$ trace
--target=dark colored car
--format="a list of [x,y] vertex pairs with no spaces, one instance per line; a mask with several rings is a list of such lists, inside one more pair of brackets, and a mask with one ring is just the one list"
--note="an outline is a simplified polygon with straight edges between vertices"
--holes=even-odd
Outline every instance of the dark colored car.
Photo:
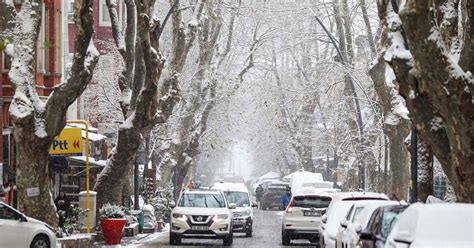
[[380,248],[384,247],[387,238],[391,231],[399,216],[409,205],[393,205],[391,206],[386,206],[380,207],[374,211],[368,223],[367,228],[360,233],[360,242],[363,248]]
[[286,192],[286,187],[275,187],[269,186],[264,192],[261,199],[261,209],[265,210],[273,208],[279,208],[280,206],[280,199],[282,195]]

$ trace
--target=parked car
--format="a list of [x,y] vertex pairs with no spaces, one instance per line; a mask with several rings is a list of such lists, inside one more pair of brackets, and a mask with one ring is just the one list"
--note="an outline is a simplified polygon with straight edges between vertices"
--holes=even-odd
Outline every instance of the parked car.
[[233,233],[245,233],[247,237],[252,237],[253,229],[253,218],[254,220],[253,208],[258,206],[256,202],[251,203],[249,193],[247,188],[244,184],[236,183],[221,183],[213,186],[213,188],[221,190],[223,192],[226,199],[229,204],[235,204],[236,208],[232,210],[233,214]]
[[228,204],[222,192],[218,190],[209,190],[198,189],[194,190],[186,190],[180,195],[177,206],[173,210],[171,214],[171,224],[169,240],[171,245],[179,245],[184,238],[217,239],[223,239],[223,246],[230,246],[233,242],[233,232],[232,227],[233,225],[232,210],[236,208],[236,204]]
[[45,223],[27,216],[4,203],[0,202],[0,247],[30,247],[35,248],[40,247],[49,248],[56,247],[56,232],[52,227]]
[[345,219],[340,222],[340,227],[336,236],[336,247],[341,248],[352,247],[356,247],[359,243],[359,233],[367,227],[370,218],[372,214],[378,207],[385,206],[396,205],[400,205],[400,202],[396,201],[373,200],[356,201],[348,212]]
[[264,192],[261,199],[261,209],[266,210],[273,208],[279,208],[280,206],[280,199],[282,195],[286,193],[286,187],[282,187],[280,186],[276,187],[268,186],[264,191]]
[[441,203],[429,204],[416,203],[411,205],[400,215],[398,220],[387,239],[385,246],[387,248],[402,248],[439,247],[462,248],[470,248],[474,247],[474,204]]
[[403,211],[409,206],[407,205],[390,205],[380,207],[375,210],[370,218],[366,228],[359,234],[360,242],[359,246],[363,248],[384,248],[386,240],[398,218]]
[[334,195],[330,204],[327,209],[326,214],[322,218],[322,224],[320,227],[320,246],[321,247],[335,248],[335,240],[340,224],[341,219],[343,219],[349,209],[355,201],[364,200],[388,200],[388,198],[385,194],[368,192],[341,192]]
[[306,239],[313,243],[317,243],[319,239],[319,227],[321,223],[321,217],[325,212],[331,201],[331,197],[328,193],[321,192],[314,188],[302,188],[293,195],[288,206],[287,207],[283,217],[282,228],[282,245],[289,245],[292,239]]

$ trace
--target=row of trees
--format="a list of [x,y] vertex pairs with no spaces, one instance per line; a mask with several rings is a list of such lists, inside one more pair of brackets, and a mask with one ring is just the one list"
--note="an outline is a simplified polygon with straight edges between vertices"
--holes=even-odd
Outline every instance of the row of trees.
[[[114,42],[111,53],[99,57],[91,41],[93,35],[92,0],[75,1],[75,54],[68,79],[45,100],[40,99],[35,89],[35,54],[41,17],[40,0],[24,2],[18,12],[12,4],[1,2],[8,15],[1,22],[2,34],[14,47],[12,67],[9,74],[15,93],[10,109],[16,142],[17,186],[27,214],[54,224],[57,218],[49,194],[47,168],[48,151],[54,136],[64,128],[67,108],[79,97],[93,79],[97,81],[87,92],[89,118],[106,122],[120,121],[114,148],[96,184],[99,205],[108,202],[121,204],[129,188],[129,179],[135,154],[140,147],[146,148],[151,166],[145,166],[144,179],[148,195],[152,195],[156,186],[164,186],[173,181],[176,196],[187,177],[192,177],[197,170],[216,171],[229,158],[227,150],[231,150],[234,143],[243,141],[251,148],[255,172],[260,173],[276,167],[284,173],[298,169],[320,170],[336,181],[342,175],[346,176],[345,188],[352,189],[363,188],[394,193],[399,198],[405,198],[408,187],[408,148],[405,144],[413,122],[421,139],[419,157],[425,172],[421,186],[428,193],[433,170],[430,165],[433,155],[440,161],[446,174],[452,183],[459,201],[473,202],[472,103],[472,64],[471,19],[473,7],[470,1],[426,1],[422,4],[407,0],[401,7],[394,1],[378,1],[377,5],[360,0],[312,1],[308,3],[288,3],[196,0],[183,2],[172,0],[167,3],[142,0],[124,0],[127,15],[124,29],[119,24],[116,1],[106,0],[111,19]],[[40,187],[40,197],[27,197],[26,188]],[[315,168],[314,157],[326,162]],[[377,8],[381,22],[371,15]]]

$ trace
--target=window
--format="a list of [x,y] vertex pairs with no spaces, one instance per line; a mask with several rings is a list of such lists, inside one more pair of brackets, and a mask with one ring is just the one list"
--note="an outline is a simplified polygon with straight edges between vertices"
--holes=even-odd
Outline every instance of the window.
[[237,207],[249,207],[250,205],[249,197],[247,193],[243,192],[236,192],[228,191],[224,193],[228,203],[233,203],[237,205]]
[[2,56],[3,60],[3,68],[1,69],[5,70],[9,70],[11,67],[11,61],[12,63],[11,57],[10,57],[6,54],[3,52]]
[[364,208],[365,207],[357,207],[354,212],[354,215],[352,219],[352,222],[354,222],[358,221],[359,218],[361,213]]
[[0,205],[0,219],[12,220],[16,220],[19,219],[19,215],[20,216],[17,212],[10,208],[5,205],[1,204]]
[[225,206],[225,202],[223,196],[218,194],[194,194],[190,193],[188,194],[184,194],[180,200],[178,206],[183,207],[190,207],[211,208],[224,208]]
[[318,196],[295,196],[293,205],[294,207],[309,208],[313,207],[314,208],[327,208],[331,202],[331,198],[330,197]]
[[353,204],[352,206],[347,213],[345,219],[348,221],[350,221],[353,211],[355,206]]
[[68,21],[70,22],[74,22],[74,0],[69,0],[68,11]]
[[38,52],[37,57],[37,71],[40,72],[45,72],[46,54],[46,49],[51,45],[47,42],[46,41],[45,34],[48,32],[46,23],[46,19],[45,17],[47,14],[45,10],[45,5],[43,2],[42,7],[42,13],[40,31],[37,43]]
[[380,235],[385,239],[387,238],[391,231],[394,225],[397,221],[399,216],[403,210],[399,210],[397,211],[388,211],[383,214],[382,224],[380,228]]
[[105,0],[100,0],[99,9],[99,25],[102,26],[111,26],[111,20],[110,18],[108,9]]

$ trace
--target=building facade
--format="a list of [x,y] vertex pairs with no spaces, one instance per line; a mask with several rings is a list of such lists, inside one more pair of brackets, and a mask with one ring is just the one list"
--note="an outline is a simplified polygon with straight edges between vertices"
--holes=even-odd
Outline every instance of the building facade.
[[[40,97],[47,97],[51,92],[53,87],[61,82],[61,72],[62,68],[61,51],[61,20],[62,16],[61,11],[61,0],[44,0],[42,4],[43,15],[41,21],[40,33],[37,46],[36,69],[36,88]],[[6,202],[11,205],[16,205],[16,197],[14,189],[15,175],[14,145],[12,131],[12,126],[9,114],[9,108],[13,95],[13,90],[8,75],[11,63],[10,58],[1,50],[0,55],[0,119],[2,139],[0,143],[1,171],[2,175],[0,181],[4,190],[0,193],[0,197]],[[13,1],[19,9],[21,1]]]

